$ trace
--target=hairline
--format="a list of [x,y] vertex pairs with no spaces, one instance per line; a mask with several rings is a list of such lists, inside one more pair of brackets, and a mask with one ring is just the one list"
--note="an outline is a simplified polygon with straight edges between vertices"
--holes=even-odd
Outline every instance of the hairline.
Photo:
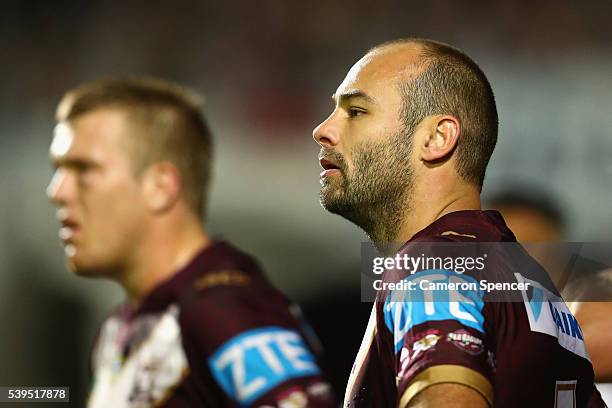
[[[69,115],[65,118],[57,121],[57,123],[65,123],[72,125],[77,121],[88,115],[101,112],[111,112],[119,114],[122,118],[123,124],[127,129],[125,137],[120,138],[119,143],[125,151],[129,159],[131,168],[134,176],[140,176],[146,168],[158,162],[145,157],[146,140],[142,132],[146,132],[149,129],[154,129],[154,124],[138,115],[138,112],[147,112],[151,107],[141,106],[120,101],[109,102],[107,103],[102,103],[90,109],[85,110]],[[168,106],[161,108],[176,112],[176,108]]]
[[[451,45],[438,41],[422,38],[402,38],[385,42],[372,47],[366,54],[382,52],[386,49],[392,49],[396,47],[417,46],[418,53],[416,62],[405,68],[418,67],[413,76],[404,75],[395,81],[402,101],[400,112],[401,118],[405,119],[403,110],[410,101],[406,96],[406,89],[414,85],[414,81],[420,80],[434,69],[436,64],[443,64],[451,60],[451,64],[460,66],[468,71],[471,77],[478,82],[478,87],[483,87],[485,91],[490,93],[495,115],[493,121],[495,128],[494,142],[493,149],[496,142],[499,130],[498,125],[499,119],[494,97],[489,80],[477,63],[463,51]],[[462,170],[459,162],[457,162],[457,169],[459,176],[471,184],[476,185],[481,191],[487,168],[492,154],[492,150],[484,160],[484,168],[480,175],[473,174],[469,175],[462,174]],[[437,114],[449,114],[458,120],[462,128],[467,124],[469,129],[471,120],[458,117],[458,112],[448,111],[441,112]],[[403,120],[406,126],[411,125]]]
[[[104,111],[115,112],[120,115],[127,130],[121,140],[121,149],[125,151],[134,178],[141,176],[146,169],[155,164],[166,161],[175,166],[183,178],[191,179],[189,172],[173,153],[165,158],[163,144],[174,126],[187,126],[188,132],[201,130],[192,129],[192,124],[201,123],[207,138],[209,159],[205,177],[202,181],[206,182],[201,192],[195,192],[191,184],[185,191],[184,197],[197,216],[204,219],[203,211],[206,207],[212,163],[210,161],[211,147],[211,135],[206,119],[201,112],[202,98],[191,90],[174,83],[152,78],[130,78],[118,79],[111,78],[104,80],[91,82],[80,86],[66,93],[62,98],[56,110],[56,122],[72,125],[84,116],[92,113]],[[162,139],[155,137],[148,143],[147,131],[157,135]],[[118,86],[119,92],[114,93],[113,86]]]

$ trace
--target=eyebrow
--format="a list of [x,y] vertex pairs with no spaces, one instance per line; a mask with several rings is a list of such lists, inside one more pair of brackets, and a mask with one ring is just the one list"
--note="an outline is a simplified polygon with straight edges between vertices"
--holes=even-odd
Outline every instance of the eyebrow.
[[354,98],[362,98],[367,102],[376,105],[377,103],[374,98],[368,95],[364,92],[360,90],[356,89],[354,90],[350,90],[346,92],[342,93],[338,95],[334,94],[332,96],[332,100],[335,102],[337,98],[339,104],[347,101]]
[[92,167],[97,165],[94,161],[88,159],[77,157],[55,157],[51,156],[50,159],[52,167],[56,168],[63,167]]

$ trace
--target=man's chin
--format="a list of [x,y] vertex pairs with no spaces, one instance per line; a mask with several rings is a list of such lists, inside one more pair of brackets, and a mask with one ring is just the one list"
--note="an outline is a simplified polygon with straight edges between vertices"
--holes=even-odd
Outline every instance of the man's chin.
[[80,277],[95,278],[104,277],[107,275],[104,271],[104,269],[87,262],[83,260],[76,256],[66,257],[66,265],[67,269],[76,275]]
[[321,188],[319,198],[320,203],[322,207],[328,211],[333,213],[337,213],[337,209],[343,205],[342,193],[337,186],[327,184]]
[[351,211],[350,205],[338,190],[332,191],[326,190],[325,188],[321,190],[320,197],[320,203],[323,208],[329,212],[344,217]]

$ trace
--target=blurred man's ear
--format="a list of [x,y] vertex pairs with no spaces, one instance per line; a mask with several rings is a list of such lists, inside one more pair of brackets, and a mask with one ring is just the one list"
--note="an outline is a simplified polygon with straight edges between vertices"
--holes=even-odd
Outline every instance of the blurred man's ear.
[[152,212],[158,213],[163,212],[171,208],[179,198],[181,187],[181,179],[180,172],[172,162],[164,161],[152,165],[147,168],[143,175],[143,192],[145,202]]
[[450,115],[436,115],[430,119],[429,131],[423,143],[420,147],[420,155],[422,160],[426,162],[433,163],[447,159],[451,155],[457,144],[460,133],[460,125],[458,119]]

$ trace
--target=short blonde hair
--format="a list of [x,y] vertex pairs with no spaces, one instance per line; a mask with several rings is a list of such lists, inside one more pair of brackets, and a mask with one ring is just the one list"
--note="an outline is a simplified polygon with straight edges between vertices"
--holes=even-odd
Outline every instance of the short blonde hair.
[[86,113],[105,108],[116,108],[127,114],[132,125],[140,126],[144,131],[135,133],[136,154],[131,159],[136,174],[157,161],[168,160],[174,164],[180,172],[185,199],[195,212],[202,218],[205,208],[205,201],[211,174],[212,150],[212,136],[201,108],[201,98],[193,92],[176,84],[155,78],[139,77],[135,78],[112,78],[86,83],[67,92],[58,105],[56,116],[58,122],[70,121]]

